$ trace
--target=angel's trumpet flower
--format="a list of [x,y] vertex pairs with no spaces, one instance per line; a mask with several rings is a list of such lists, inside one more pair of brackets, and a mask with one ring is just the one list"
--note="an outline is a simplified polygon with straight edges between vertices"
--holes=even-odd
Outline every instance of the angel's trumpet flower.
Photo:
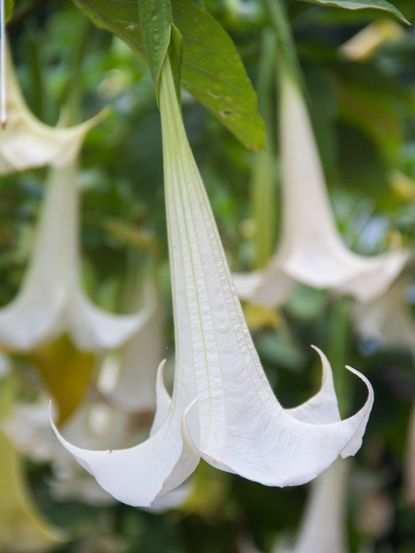
[[144,315],[140,313],[136,315],[114,315],[103,311],[92,304],[81,288],[78,234],[79,220],[78,191],[75,161],[64,166],[51,168],[39,220],[35,242],[30,261],[21,290],[14,300],[0,310],[0,345],[21,350],[29,350],[65,331],[70,335],[79,349],[93,351],[117,347],[133,334],[140,324]]
[[415,359],[415,321],[410,311],[408,304],[408,292],[411,285],[405,276],[395,281],[382,297],[365,304],[355,304],[353,311],[353,316],[356,327],[360,335],[367,340],[372,340],[383,346],[394,348],[404,348],[411,352]]
[[[403,277],[396,280],[386,293],[381,297],[367,304],[355,304],[353,315],[357,331],[364,339],[374,341],[379,347],[402,348],[409,352],[415,360],[415,320],[409,307],[409,293],[411,282],[405,274]],[[415,403],[414,401],[409,421],[407,453],[405,472],[404,493],[409,505],[415,506]]]
[[142,308],[143,319],[139,328],[135,333],[123,346],[119,351],[109,353],[103,363],[101,374],[98,384],[99,389],[110,401],[121,409],[128,412],[142,414],[154,412],[156,405],[155,389],[156,369],[164,353],[163,308],[159,292],[153,282],[146,288],[146,300]]
[[173,395],[166,414],[166,393],[159,394],[156,415],[150,438],[133,448],[120,450],[92,451],[72,445],[54,428],[59,440],[108,492],[127,504],[148,506],[159,496],[177,487],[193,472],[201,456],[213,466],[271,486],[295,485],[307,482],[322,472],[339,456],[354,455],[359,448],[373,401],[373,391],[366,378],[352,369],[365,383],[368,389],[368,398],[364,406],[352,417],[340,422],[330,365],[322,353],[323,381],[321,390],[305,404],[293,409],[284,409],[275,397],[263,370],[243,316],[208,199],[186,135],[170,65],[167,60],[162,73],[160,99],[165,179],[165,189],[176,345],[175,376]]
[[[311,493],[307,503],[303,520],[294,546],[281,545],[279,542],[273,549],[271,553],[347,553],[345,525],[345,500],[347,483],[348,463],[344,461],[338,460],[312,483]],[[240,553],[261,553],[249,538],[243,538],[240,544]]]
[[304,100],[298,85],[285,71],[281,77],[280,132],[282,175],[282,232],[277,252],[264,270],[248,274],[235,275],[235,281],[240,297],[267,306],[275,306],[284,302],[291,290],[293,283],[298,282],[317,288],[324,288],[351,295],[361,301],[368,301],[382,294],[402,268],[408,256],[407,252],[398,249],[374,257],[368,258],[350,252],[343,243],[337,231],[327,195],[323,172]]
[[[2,81],[0,86],[4,88],[2,96],[6,100],[3,109],[3,120],[2,124],[4,128],[0,129],[0,175],[46,165],[63,166],[75,158],[86,133],[95,123],[95,118],[71,128],[51,127],[38,120],[31,112],[25,102],[19,87],[9,52],[5,48],[4,53],[5,77]],[[5,114],[7,111],[7,123]]]
[[347,484],[348,463],[340,460],[335,463],[313,483],[310,497],[307,505],[305,514],[295,546],[288,550],[278,549],[276,553],[347,553],[345,525],[345,504]]

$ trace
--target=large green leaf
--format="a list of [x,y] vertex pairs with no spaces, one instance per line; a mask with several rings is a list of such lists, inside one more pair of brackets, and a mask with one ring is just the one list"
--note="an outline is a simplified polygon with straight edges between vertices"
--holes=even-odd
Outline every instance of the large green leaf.
[[[264,125],[257,109],[257,101],[255,93],[240,58],[230,37],[210,13],[199,7],[190,0],[172,0],[173,21],[183,37],[182,86],[186,89],[206,107],[247,147],[254,149],[262,147],[264,140]],[[144,55],[143,39],[136,0],[74,0],[75,4],[87,14],[96,25],[112,32],[121,38],[139,55]]]
[[386,0],[305,0],[311,3],[326,6],[337,7],[349,10],[372,9],[384,11],[394,16],[406,24],[410,24],[410,23],[398,8]]
[[171,27],[173,22],[172,15],[171,4],[170,0],[139,0],[140,21],[142,32],[142,37],[148,62],[157,90],[161,72],[168,51],[171,35]]
[[263,121],[257,110],[257,98],[240,58],[231,39],[218,22],[207,12],[201,9],[190,0],[173,0],[174,21],[183,36],[183,55],[182,82],[183,86],[211,111],[247,146],[254,149],[262,146],[264,141],[264,130]]

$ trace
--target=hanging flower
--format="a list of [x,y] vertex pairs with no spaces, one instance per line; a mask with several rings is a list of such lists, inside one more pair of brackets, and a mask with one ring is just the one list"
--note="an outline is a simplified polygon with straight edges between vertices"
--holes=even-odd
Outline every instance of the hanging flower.
[[340,460],[335,463],[313,483],[310,497],[307,505],[305,514],[295,546],[287,551],[279,551],[279,553],[345,553],[349,550],[346,544],[345,519],[345,505],[348,475],[348,463]]
[[[114,502],[113,497],[103,490],[89,474],[82,470],[76,462],[64,449],[60,448],[50,431],[47,402],[46,398],[41,398],[33,403],[15,402],[9,415],[5,419],[1,428],[20,453],[38,461],[51,463],[53,477],[50,482],[52,496],[59,500],[79,500],[92,505],[105,505]],[[98,395],[92,393],[71,418],[63,424],[63,431],[67,437],[80,444],[98,448],[108,446],[114,448],[133,443],[143,438],[148,430],[147,417],[140,418],[138,413],[133,414],[112,405]],[[187,498],[191,490],[190,486],[182,486],[169,494],[164,495],[152,505],[152,510],[163,511],[180,506]],[[158,390],[159,404],[165,403],[164,412],[168,410],[171,401],[164,387],[160,370],[158,381]],[[143,371],[136,371],[134,378],[130,380],[130,385],[135,389],[139,389]],[[159,415],[164,410],[160,406]]]
[[59,439],[85,469],[95,476],[100,485],[120,501],[137,506],[146,506],[187,479],[202,457],[211,465],[266,485],[277,486],[295,485],[307,482],[323,471],[339,456],[353,455],[359,448],[373,401],[373,391],[367,379],[352,369],[365,383],[368,389],[368,400],[358,413],[343,421],[339,421],[330,365],[320,351],[323,368],[323,384],[316,396],[294,409],[284,409],[275,397],[263,371],[242,313],[207,196],[186,136],[169,62],[166,62],[162,73],[160,103],[162,124],[166,203],[176,344],[175,381],[170,407],[166,413],[165,391],[162,402],[157,401],[157,411],[150,438],[135,447],[121,450],[93,451],[74,446],[53,427]]
[[357,303],[354,307],[353,312],[354,321],[359,334],[366,340],[370,340],[387,347],[404,348],[411,352],[415,356],[415,321],[410,311],[408,304],[409,299],[408,295],[410,283],[406,277],[397,279],[383,296],[368,303],[361,304]]
[[277,252],[265,269],[248,275],[240,274],[235,275],[235,281],[240,297],[262,305],[277,306],[286,300],[296,281],[317,288],[325,288],[351,295],[361,301],[368,301],[382,294],[401,270],[408,257],[408,253],[398,249],[370,258],[363,257],[349,251],[343,243],[337,231],[325,188],[324,177],[305,104],[298,86],[287,72],[281,76],[280,132],[282,176],[283,215],[281,238]]
[[30,261],[21,290],[13,301],[0,310],[0,345],[19,350],[29,350],[65,331],[69,334],[79,349],[93,351],[117,347],[136,331],[145,319],[145,314],[129,315],[113,315],[94,306],[81,288],[78,231],[79,222],[78,189],[76,179],[76,163],[72,162],[64,166],[51,168],[39,220],[35,242]]
[[[293,546],[289,546],[280,542],[272,549],[273,553],[347,553],[345,525],[345,505],[348,470],[348,462],[338,460],[325,472],[313,482],[311,492],[298,536]],[[240,553],[261,553],[249,538],[245,537],[240,540]]]
[[[388,290],[383,296],[367,304],[356,304],[353,311],[353,316],[356,328],[363,339],[372,341],[379,347],[402,348],[411,353],[415,360],[415,321],[409,306],[409,294],[411,282],[407,276],[403,274]],[[404,492],[406,499],[411,506],[415,505],[415,402],[413,402],[409,422],[407,442],[407,451],[405,467]]]
[[[146,298],[142,311],[143,315],[142,323],[137,331],[123,346],[119,351],[109,352],[103,362],[100,378],[98,382],[98,388],[109,401],[124,411],[145,415],[154,412],[156,406],[155,389],[156,369],[164,353],[164,338],[162,301],[157,286],[152,283],[147,283],[150,285],[144,287]],[[132,300],[132,304],[138,308],[137,301]]]
[[6,75],[5,84],[5,91],[7,118],[7,123],[0,131],[0,175],[46,165],[63,166],[76,157],[85,135],[89,129],[95,125],[100,115],[82,124],[69,128],[51,127],[36,119],[27,106],[20,91],[10,55],[6,48],[5,57],[6,62],[5,71]]

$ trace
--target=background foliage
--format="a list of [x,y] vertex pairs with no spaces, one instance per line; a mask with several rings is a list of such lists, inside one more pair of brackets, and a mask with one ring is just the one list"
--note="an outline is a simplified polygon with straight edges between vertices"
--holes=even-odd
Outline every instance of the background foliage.
[[[75,82],[82,97],[82,120],[109,105],[112,111],[103,123],[89,134],[82,156],[81,178],[84,189],[82,207],[82,241],[86,287],[99,304],[114,308],[123,304],[122,286],[133,259],[156,255],[163,261],[166,305],[170,314],[159,117],[149,70],[121,39],[97,27],[75,6],[93,2],[48,0],[17,0],[13,19],[9,25],[9,36],[20,81],[31,109],[42,120],[54,125]],[[398,239],[414,246],[415,225],[415,32],[405,28],[399,38],[384,45],[365,61],[353,62],[339,55],[339,46],[367,24],[386,15],[384,11],[351,11],[292,0],[287,5],[305,81],[310,109],[337,219],[344,238],[355,251],[372,255]],[[403,476],[411,405],[415,397],[414,359],[407,350],[380,351],[359,341],[350,322],[330,295],[303,287],[277,315],[273,325],[260,325],[254,336],[267,373],[285,406],[296,404],[310,394],[319,374],[308,344],[323,346],[336,367],[347,363],[364,371],[375,387],[376,401],[362,450],[357,457],[350,491],[349,518],[351,552],[363,542],[371,544],[376,552],[408,553],[415,550],[415,512],[405,499]],[[181,509],[159,515],[117,504],[110,507],[89,507],[81,503],[52,501],[48,488],[49,466],[27,460],[26,469],[36,501],[46,518],[68,531],[72,539],[56,552],[237,553],[240,534],[251,533],[262,550],[268,552],[277,536],[297,529],[308,488],[270,489],[203,466],[198,470],[199,493]],[[191,144],[206,184],[232,269],[249,269],[253,266],[255,225],[253,221],[250,190],[254,155],[189,94],[183,93],[184,113]],[[19,288],[28,252],[28,246],[42,193],[45,170],[37,170],[0,179],[0,302],[5,305]],[[260,0],[205,0],[205,5],[232,37],[253,81],[257,87],[262,33],[269,23]],[[391,524],[375,531],[365,521],[365,486],[361,482],[373,482],[379,498],[389,506]],[[260,145],[260,136],[251,136],[242,113],[237,133],[247,145]],[[415,5],[412,0],[395,0],[395,4],[408,19],[415,22]],[[33,379],[25,360],[16,359],[21,382]],[[276,122],[276,92],[273,86],[266,93]],[[360,388],[354,390],[352,410],[361,403]],[[172,328],[169,314],[169,350],[172,346]],[[275,202],[275,230],[278,225],[278,206]],[[202,99],[212,112],[218,109]]]

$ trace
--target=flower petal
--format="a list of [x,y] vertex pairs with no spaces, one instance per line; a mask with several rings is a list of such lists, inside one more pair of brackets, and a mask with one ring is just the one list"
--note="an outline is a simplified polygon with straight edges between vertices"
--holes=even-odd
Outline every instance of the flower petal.
[[290,276],[312,286],[319,287],[335,288],[366,300],[382,293],[402,268],[409,254],[400,249],[370,258],[359,256],[351,252],[346,248],[338,234],[327,195],[323,172],[306,107],[299,87],[287,74],[281,78],[281,129],[283,200],[283,228],[280,249],[281,265]]
[[280,134],[282,169],[283,226],[278,250],[264,271],[250,280],[247,276],[241,283],[241,297],[266,306],[277,306],[284,301],[284,290],[288,285],[290,279],[318,288],[326,288],[351,295],[361,301],[368,301],[382,294],[402,269],[408,258],[408,252],[399,248],[373,257],[360,256],[348,250],[338,233],[326,190],[324,175],[305,103],[298,85],[286,74],[281,77]]
[[297,542],[291,553],[347,553],[344,516],[347,476],[349,467],[347,462],[339,460],[315,481],[312,486],[311,496],[308,502],[304,519],[302,523]]
[[137,331],[125,344],[116,359],[118,376],[113,388],[108,395],[111,401],[124,410],[134,412],[154,410],[156,403],[154,382],[156,377],[155,370],[163,355],[163,318],[162,307],[158,299],[153,298],[149,304],[143,308],[141,323]]
[[271,306],[280,306],[288,299],[295,287],[295,280],[283,273],[279,267],[272,264],[263,271],[256,271],[252,273],[234,273],[233,278],[239,297],[244,300],[249,300],[258,305]]
[[96,117],[75,127],[67,128],[56,128],[47,126],[34,117],[28,108],[21,93],[15,74],[9,51],[6,57],[7,61],[6,70],[7,78],[6,82],[7,110],[8,119],[6,128],[0,131],[0,174],[5,174],[30,168],[48,165],[62,166],[72,161],[77,155],[85,135],[97,122]]
[[70,302],[67,308],[67,324],[72,337],[78,348],[82,350],[93,351],[105,349],[110,349],[118,347],[131,337],[144,323],[147,316],[147,312],[140,312],[135,315],[116,315],[108,313],[93,305],[81,290],[77,288],[72,293]]
[[80,448],[73,445],[64,438],[51,420],[52,426],[57,437],[62,444],[88,472],[92,474],[103,488],[115,498],[130,505],[148,507],[152,505],[156,498],[163,496],[184,482],[193,471],[199,462],[199,455],[194,449],[183,443],[181,428],[182,414],[183,408],[179,405],[171,403],[170,397],[164,386],[163,377],[164,361],[159,366],[157,377],[157,409],[152,426],[150,438],[135,447],[119,450],[95,451]]
[[166,419],[168,415],[171,405],[171,398],[165,386],[164,379],[164,371],[166,360],[163,360],[160,364],[157,371],[156,388],[156,400],[157,408],[151,429],[150,434],[151,436],[159,430]]
[[70,174],[66,171],[54,169],[50,171],[44,199],[42,204],[31,257],[21,290],[15,299],[8,305],[0,309],[0,344],[22,350],[30,350],[39,343],[51,338],[61,330],[61,317],[66,299],[68,276],[75,246],[73,224],[73,213],[75,208]]
[[395,281],[382,297],[377,298],[371,302],[356,304],[353,310],[353,315],[354,321],[360,335],[365,339],[380,342],[383,346],[399,348],[405,348],[410,351],[415,355],[415,323],[409,308],[407,294],[410,286],[410,282],[405,276]]
[[334,386],[332,370],[329,362],[327,358],[319,348],[312,346],[320,357],[323,371],[322,376],[322,382],[320,390],[311,398],[304,403],[294,408],[286,409],[286,412],[297,420],[314,424],[337,422],[341,420],[339,410],[337,399]]

